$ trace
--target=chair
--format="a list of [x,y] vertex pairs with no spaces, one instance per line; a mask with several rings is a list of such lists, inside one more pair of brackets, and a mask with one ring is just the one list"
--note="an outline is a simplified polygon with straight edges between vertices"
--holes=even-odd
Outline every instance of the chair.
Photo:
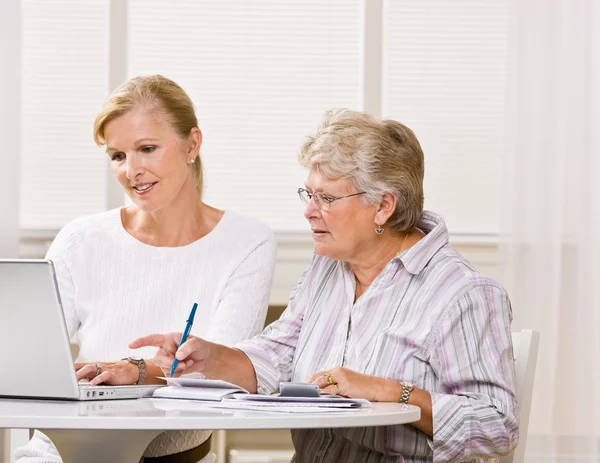
[[530,412],[533,388],[540,336],[539,333],[529,329],[525,329],[512,334],[513,349],[515,359],[517,388],[516,395],[520,405],[519,416],[518,415],[520,433],[519,442],[515,450],[509,455],[499,459],[499,463],[525,463],[525,456],[526,442]]

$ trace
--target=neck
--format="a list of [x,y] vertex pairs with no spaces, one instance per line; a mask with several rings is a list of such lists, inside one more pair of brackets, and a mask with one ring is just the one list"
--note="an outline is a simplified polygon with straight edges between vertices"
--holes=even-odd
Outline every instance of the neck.
[[375,248],[370,248],[365,254],[365,258],[354,259],[349,262],[357,282],[357,286],[364,288],[368,287],[390,261],[394,257],[410,247],[414,242],[411,241],[412,230],[400,233],[391,233],[386,237],[380,236],[376,237],[376,243]]
[[134,206],[122,210],[122,222],[127,231],[139,240],[149,245],[165,247],[174,247],[187,245],[210,233],[223,215],[223,211],[215,209],[203,203],[195,190],[189,194],[181,195],[166,207],[156,211],[146,212]]

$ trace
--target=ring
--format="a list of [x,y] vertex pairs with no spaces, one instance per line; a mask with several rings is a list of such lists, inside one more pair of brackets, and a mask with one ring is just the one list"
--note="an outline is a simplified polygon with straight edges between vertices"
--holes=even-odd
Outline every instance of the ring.
[[327,381],[327,386],[331,386],[338,383],[335,383],[331,375],[330,374],[326,374],[325,377]]
[[102,366],[103,365],[99,364],[94,365],[96,366],[96,370],[95,377],[99,376],[101,374],[102,370]]

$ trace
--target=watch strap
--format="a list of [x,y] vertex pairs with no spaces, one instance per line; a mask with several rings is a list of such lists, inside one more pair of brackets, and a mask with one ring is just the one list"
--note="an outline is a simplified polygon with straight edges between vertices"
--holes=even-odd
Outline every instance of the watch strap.
[[144,384],[147,376],[146,363],[144,359],[140,358],[126,357],[121,360],[126,360],[130,363],[134,364],[138,366],[139,372],[138,380],[133,384],[139,385]]
[[408,404],[408,401],[411,393],[414,388],[415,387],[411,384],[406,382],[401,382],[402,390],[400,401],[401,404]]

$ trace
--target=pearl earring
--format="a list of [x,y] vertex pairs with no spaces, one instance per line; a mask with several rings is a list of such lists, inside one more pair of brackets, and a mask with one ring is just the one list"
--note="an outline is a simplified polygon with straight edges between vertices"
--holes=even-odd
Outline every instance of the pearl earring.
[[188,163],[192,164],[194,161],[193,157],[192,159],[189,159]]

